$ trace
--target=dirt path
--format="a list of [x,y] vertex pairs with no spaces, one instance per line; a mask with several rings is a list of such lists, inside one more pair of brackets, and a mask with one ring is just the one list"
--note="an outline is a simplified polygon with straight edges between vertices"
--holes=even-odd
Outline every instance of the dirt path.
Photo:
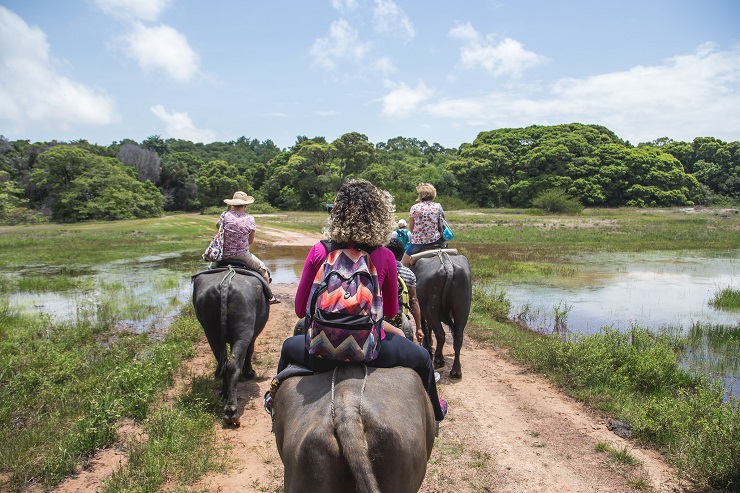
[[[451,359],[451,347],[445,346],[446,370],[441,370],[440,393],[450,404],[449,416],[442,424],[421,492],[523,492],[637,492],[630,484],[641,486],[643,491],[668,492],[690,491],[675,478],[675,472],[654,452],[642,449],[607,430],[606,422],[590,413],[581,405],[560,393],[541,376],[527,371],[509,362],[502,352],[466,339],[462,352],[463,380],[451,381],[447,376]],[[291,304],[296,285],[277,284],[272,288],[282,303],[272,306],[268,324],[257,341],[255,355],[256,380],[240,383],[238,388],[242,419],[240,429],[217,425],[214,431],[230,448],[229,471],[204,477],[191,488],[195,491],[222,492],[280,492],[282,484],[282,465],[276,449],[269,416],[262,407],[262,397],[276,368],[282,341],[291,334],[296,318]],[[89,470],[66,482],[56,490],[62,492],[97,491],[105,476],[126,459],[119,450],[102,451],[91,463]],[[187,385],[192,375],[212,374],[215,362],[204,339],[194,359],[185,364],[173,393]],[[641,465],[627,469],[609,463],[605,454],[596,451],[597,443],[607,443],[618,449],[626,447]],[[274,245],[312,245],[316,238],[263,229],[264,239]]]

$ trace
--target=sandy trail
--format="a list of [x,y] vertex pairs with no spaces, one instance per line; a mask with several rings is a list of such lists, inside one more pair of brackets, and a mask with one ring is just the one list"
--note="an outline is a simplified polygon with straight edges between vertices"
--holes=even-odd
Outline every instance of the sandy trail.
[[[607,431],[606,422],[557,390],[544,378],[510,362],[503,351],[466,339],[462,350],[463,380],[453,381],[446,376],[452,361],[451,345],[445,345],[446,368],[441,371],[440,394],[450,402],[449,416],[442,424],[421,491],[426,493],[454,491],[458,493],[489,492],[635,492],[629,483],[640,484],[656,492],[689,491],[688,487],[675,479],[675,471],[655,452],[644,449]],[[230,447],[228,472],[208,475],[192,486],[193,491],[224,492],[279,492],[282,486],[282,467],[271,431],[271,421],[262,406],[262,397],[276,368],[282,341],[291,334],[296,319],[292,302],[296,284],[275,284],[273,290],[282,303],[272,306],[269,322],[256,342],[255,358],[256,380],[240,382],[238,389],[243,424],[238,428],[217,425],[213,432]],[[126,460],[122,447],[114,447],[98,454],[81,474],[66,481],[56,491],[67,493],[97,491],[113,469]],[[216,363],[204,338],[199,345],[197,356],[184,364],[172,393],[182,392],[194,375],[212,374]],[[273,245],[310,246],[319,238],[262,227],[261,240]],[[609,463],[605,455],[595,450],[599,442],[626,449],[641,462],[639,466],[627,469]],[[218,384],[214,382],[214,392],[218,392]]]

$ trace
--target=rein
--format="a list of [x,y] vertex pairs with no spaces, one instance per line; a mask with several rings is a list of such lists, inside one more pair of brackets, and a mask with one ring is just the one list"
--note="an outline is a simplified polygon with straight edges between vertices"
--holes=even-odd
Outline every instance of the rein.
[[[334,370],[332,375],[331,390],[331,413],[332,421],[336,418],[335,410],[335,382],[337,373],[339,369],[338,365]],[[359,410],[361,419],[363,415],[363,399],[368,377],[368,368],[365,364],[363,366],[365,374],[364,376],[363,383],[360,395],[360,403]]]

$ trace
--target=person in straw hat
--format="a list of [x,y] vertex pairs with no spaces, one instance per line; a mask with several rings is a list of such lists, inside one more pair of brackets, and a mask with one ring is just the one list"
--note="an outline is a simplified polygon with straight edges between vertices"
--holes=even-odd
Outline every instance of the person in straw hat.
[[[217,228],[223,224],[224,233],[223,246],[223,258],[220,263],[225,265],[232,261],[238,261],[251,270],[259,271],[269,286],[270,276],[267,267],[262,261],[250,252],[250,246],[254,240],[256,228],[256,223],[254,217],[246,212],[246,206],[253,203],[255,198],[242,191],[236,191],[231,199],[223,199],[229,208],[222,213],[217,224]],[[270,304],[279,302],[270,291]]]

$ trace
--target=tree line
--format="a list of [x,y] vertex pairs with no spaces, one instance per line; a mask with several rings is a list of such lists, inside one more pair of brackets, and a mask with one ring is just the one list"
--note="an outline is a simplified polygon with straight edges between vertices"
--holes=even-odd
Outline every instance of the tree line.
[[330,143],[323,137],[298,136],[292,148],[280,149],[270,140],[260,141],[243,137],[231,142],[196,143],[154,135],[140,142],[127,139],[103,146],[83,140],[67,142],[10,141],[0,135],[0,222],[13,224],[46,220],[65,222],[155,217],[166,211],[200,211],[223,206],[223,199],[242,189],[258,198],[252,211],[287,210],[321,210],[347,178],[364,178],[391,192],[400,211],[409,207],[414,200],[416,183],[433,182],[447,209],[471,207],[531,207],[539,195],[555,190],[584,205],[604,207],[631,206],[643,207],[736,204],[740,201],[740,142],[726,142],[710,137],[699,137],[688,143],[664,138],[634,146],[600,125],[575,124],[505,128],[480,133],[474,141],[455,149],[413,138],[398,137],[375,144],[359,132],[348,132]]

